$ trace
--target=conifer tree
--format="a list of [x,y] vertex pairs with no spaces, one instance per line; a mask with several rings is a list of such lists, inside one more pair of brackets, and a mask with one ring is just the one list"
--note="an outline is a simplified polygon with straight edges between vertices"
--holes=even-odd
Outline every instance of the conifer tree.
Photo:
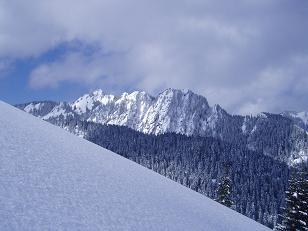
[[281,221],[276,227],[275,230],[280,231],[308,231],[308,179],[307,166],[304,166],[298,169],[293,169],[289,181],[289,186],[286,192],[286,207],[282,209],[283,213],[280,217]]
[[233,204],[233,202],[231,199],[231,181],[228,175],[229,169],[229,167],[226,163],[224,166],[224,174],[221,179],[219,183],[217,192],[218,196],[217,201],[218,202],[230,208]]

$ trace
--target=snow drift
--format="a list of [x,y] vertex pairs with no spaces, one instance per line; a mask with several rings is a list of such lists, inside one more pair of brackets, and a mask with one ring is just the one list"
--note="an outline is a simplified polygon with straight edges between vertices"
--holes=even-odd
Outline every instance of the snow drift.
[[61,129],[10,106],[0,101],[0,230],[156,230],[225,230],[269,230],[266,227],[199,194],[151,171],[100,147],[75,136]]

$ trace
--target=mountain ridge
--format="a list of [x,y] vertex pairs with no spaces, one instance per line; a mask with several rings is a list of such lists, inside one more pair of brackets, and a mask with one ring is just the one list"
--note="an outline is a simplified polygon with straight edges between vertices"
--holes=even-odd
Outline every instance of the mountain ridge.
[[[59,102],[61,103],[52,103],[48,106],[41,102],[37,103],[16,105],[21,109],[46,120],[68,120],[73,118],[101,124],[107,124],[125,126],[146,134],[160,134],[171,132],[193,136],[195,135],[215,137],[230,142],[239,142],[243,143],[252,150],[263,149],[264,153],[282,161],[287,162],[291,165],[295,164],[302,159],[307,160],[308,152],[308,140],[307,136],[308,130],[303,126],[298,117],[295,118],[284,114],[261,113],[255,116],[251,116],[231,115],[218,105],[210,106],[206,98],[189,90],[180,90],[169,88],[154,97],[143,91],[135,91],[131,93],[124,93],[117,96],[105,93],[100,89],[84,95],[71,103]],[[277,144],[269,143],[265,132],[269,128],[272,137],[273,135],[278,143],[280,138],[284,142]]]

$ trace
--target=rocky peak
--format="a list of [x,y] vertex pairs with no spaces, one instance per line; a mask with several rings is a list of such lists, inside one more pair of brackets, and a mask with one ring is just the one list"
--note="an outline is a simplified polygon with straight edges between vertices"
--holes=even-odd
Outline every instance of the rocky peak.
[[[278,115],[267,113],[261,113],[256,116],[233,116],[228,113],[218,105],[210,107],[206,98],[189,90],[181,90],[169,88],[154,97],[143,91],[135,91],[131,93],[124,93],[118,96],[106,94],[100,89],[84,95],[72,103],[35,102],[19,105],[18,107],[34,115],[50,121],[57,121],[68,120],[63,122],[64,125],[71,119],[84,120],[102,124],[108,124],[126,126],[135,130],[148,134],[160,134],[171,132],[189,135],[210,136],[234,143],[241,142],[251,149],[256,150],[262,149],[267,154],[284,161],[292,155],[292,160],[296,159],[300,156],[307,156],[307,124],[307,113],[286,113],[282,115]],[[286,150],[285,143],[289,142],[288,150]],[[277,142],[271,142],[271,140],[277,140]]]

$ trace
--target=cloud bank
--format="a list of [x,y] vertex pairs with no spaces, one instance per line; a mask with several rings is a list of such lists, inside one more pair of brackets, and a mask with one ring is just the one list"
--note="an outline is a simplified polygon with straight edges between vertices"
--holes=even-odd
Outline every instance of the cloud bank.
[[98,48],[86,53],[83,48],[68,51],[62,56],[54,60],[45,61],[36,66],[30,74],[29,83],[33,88],[54,88],[67,82],[74,82],[87,85],[91,88],[100,87],[106,90],[126,87],[142,89],[154,94],[167,87],[188,88],[207,97],[211,103],[218,103],[233,113],[249,114],[264,111],[278,112],[286,109],[308,110],[308,29],[308,2],[298,0],[292,1],[282,0],[242,0],[234,2],[228,0],[208,1],[210,0],[149,1],[130,0],[126,1],[112,0],[64,0],[45,1],[41,0],[18,1],[12,0],[1,0],[0,5],[0,58],[19,59],[39,56],[61,44],[78,41],[82,44],[94,44]]

